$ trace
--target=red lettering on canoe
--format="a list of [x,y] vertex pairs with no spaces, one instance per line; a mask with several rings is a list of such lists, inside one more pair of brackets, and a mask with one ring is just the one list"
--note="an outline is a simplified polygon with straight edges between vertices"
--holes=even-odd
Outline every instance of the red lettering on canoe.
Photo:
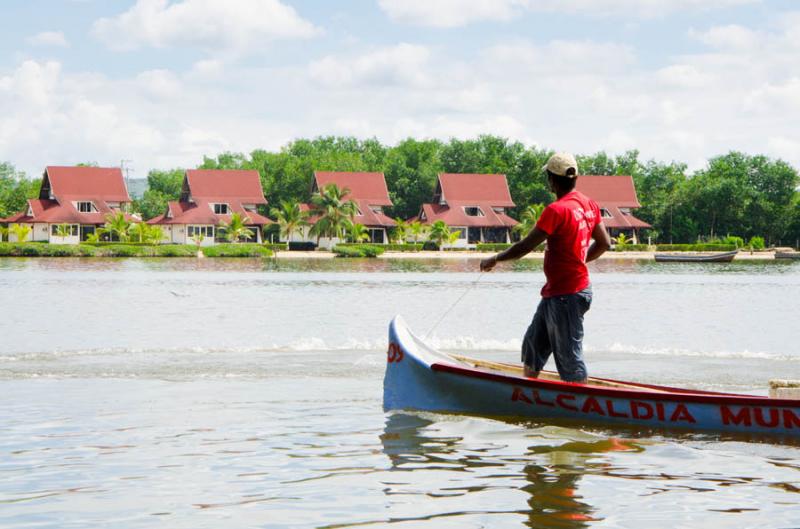
[[525,395],[524,390],[518,387],[515,387],[512,394],[511,401],[522,401],[529,404],[533,404],[530,398]]
[[788,429],[795,427],[800,427],[800,417],[791,410],[789,409],[783,409],[783,417],[784,427]]
[[755,422],[762,427],[773,428],[779,425],[780,417],[779,410],[772,408],[769,409],[769,421],[766,421],[764,417],[764,409],[760,408],[754,408],[754,414]]
[[632,417],[637,419],[641,419],[645,420],[653,418],[654,411],[651,405],[645,402],[631,401],[630,405]]
[[394,343],[390,343],[387,352],[387,363],[394,363],[402,361],[404,356],[402,348],[398,344]]
[[597,413],[601,415],[605,415],[605,413],[600,405],[597,400],[593,397],[588,397],[584,402],[581,411],[584,413],[592,412]]
[[614,408],[613,403],[614,402],[608,399],[605,401],[607,410],[609,416],[614,417],[628,418],[629,416],[628,414],[621,412],[617,412]]
[[726,405],[721,405],[720,408],[721,418],[724,425],[728,425],[732,424],[737,425],[751,426],[751,419],[750,408],[746,407],[742,407],[735,415]]
[[573,404],[567,404],[566,400],[574,401],[576,396],[569,394],[558,394],[555,400],[559,407],[572,411],[579,411],[577,406]]
[[695,419],[684,404],[678,404],[672,414],[670,418],[670,422],[685,421],[692,423],[696,423]]
[[665,415],[664,408],[663,404],[659,402],[660,403],[656,403],[657,418],[661,421],[665,421]]

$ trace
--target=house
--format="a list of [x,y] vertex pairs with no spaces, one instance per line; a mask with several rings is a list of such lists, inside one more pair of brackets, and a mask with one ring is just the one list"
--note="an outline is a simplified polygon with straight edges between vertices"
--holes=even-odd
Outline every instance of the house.
[[212,245],[218,242],[227,242],[224,232],[219,226],[230,221],[232,213],[238,213],[244,218],[246,226],[250,229],[252,236],[248,242],[263,242],[262,230],[271,220],[259,214],[256,210],[257,206],[267,204],[262,187],[259,173],[255,170],[187,170],[184,176],[181,194],[178,201],[170,201],[164,214],[149,220],[147,224],[160,225],[165,232],[165,243],[194,244],[197,237],[202,237],[202,245]]
[[[43,174],[39,198],[28,200],[27,209],[17,214],[0,220],[3,225],[19,224],[29,226],[31,230],[25,241],[44,241],[66,244],[76,244],[85,240],[106,222],[106,215],[126,212],[131,201],[120,168],[47,166]],[[9,233],[9,240],[16,242],[16,235]],[[126,214],[129,221],[133,218]]]
[[652,228],[649,224],[633,216],[632,210],[640,207],[632,177],[628,175],[580,175],[577,180],[576,189],[596,201],[601,209],[601,217],[611,237],[615,238],[622,232],[636,244],[639,240],[639,230]]
[[[396,225],[395,221],[383,213],[383,207],[394,205],[389,196],[384,174],[380,172],[337,172],[315,171],[312,186],[312,194],[319,193],[321,189],[330,184],[334,184],[341,189],[348,189],[345,200],[353,200],[357,206],[357,211],[352,220],[354,224],[360,224],[366,227],[369,233],[371,243],[384,244],[389,242],[389,235],[388,230]],[[309,235],[310,228],[305,228],[301,236],[292,236],[292,240],[317,241]],[[334,242],[320,240],[320,246],[331,246]],[[306,212],[312,209],[310,204],[302,204],[301,208]],[[312,217],[308,220],[312,223],[316,220]]]
[[451,229],[459,231],[460,237],[452,246],[461,247],[477,243],[507,243],[511,241],[511,230],[518,222],[506,214],[506,209],[516,206],[512,200],[505,174],[475,174],[441,173],[438,177],[438,183],[431,203],[423,204],[417,219],[424,224],[430,225],[439,220],[444,221]]

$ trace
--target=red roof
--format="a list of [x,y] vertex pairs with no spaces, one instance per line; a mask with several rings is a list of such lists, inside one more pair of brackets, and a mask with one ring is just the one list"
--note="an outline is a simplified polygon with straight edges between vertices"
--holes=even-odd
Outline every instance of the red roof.
[[514,207],[515,205],[511,197],[505,174],[478,174],[440,173],[436,194],[441,196],[442,200],[449,204],[456,201],[477,203],[481,202],[490,204],[496,207]]
[[333,172],[315,171],[316,191],[327,185],[333,183],[339,187],[349,189],[348,197],[358,202],[363,200],[365,204],[376,206],[392,206],[384,176],[382,172]]
[[637,197],[634,183],[632,177],[628,175],[579,175],[576,185],[576,189],[596,201],[601,208],[607,211],[611,218],[603,218],[603,223],[609,228],[621,229],[640,228],[652,228],[649,224],[635,217],[629,213],[623,213],[620,208],[637,208],[641,207]]
[[[367,227],[381,227],[388,228],[396,225],[395,220],[380,211],[377,212],[372,210],[368,200],[354,200],[357,204],[361,215],[355,215],[353,218],[353,224],[360,224]],[[301,203],[299,208],[304,212],[313,212],[313,207],[311,204]],[[306,219],[313,224],[319,217],[317,216],[311,216]]]
[[[446,205],[436,204],[423,204],[419,218],[423,223],[430,224],[438,220],[444,221],[448,226],[455,227],[512,227],[519,223],[504,213],[496,212],[489,202],[450,202]],[[467,206],[480,208],[483,216],[475,216],[467,215],[465,210]],[[424,220],[421,219],[424,214]]]
[[230,212],[238,213],[244,218],[247,225],[263,225],[272,223],[272,221],[256,212],[245,209],[244,205],[266,205],[267,201],[264,196],[259,173],[255,170],[187,170],[185,175],[181,200],[168,202],[168,212],[148,221],[149,224],[176,224],[217,225],[230,222],[231,214],[215,214],[213,208],[214,203],[227,204]]
[[[28,208],[24,211],[0,220],[1,222],[58,224],[63,223],[101,225],[105,223],[105,217],[120,210],[109,207],[108,202],[126,203],[130,201],[121,170],[117,168],[48,166],[44,171],[42,187],[39,199],[28,199]],[[79,212],[76,207],[76,202],[92,202],[97,211],[87,213]],[[127,219],[133,218],[126,214]]]
[[205,199],[210,202],[226,202],[231,199],[244,204],[267,204],[262,187],[259,173],[255,170],[187,170],[185,180],[188,184],[190,195],[193,199]]
[[[506,178],[504,174],[480,174],[440,173],[433,203],[423,204],[419,218],[424,222],[430,224],[440,219],[450,226],[489,227],[512,227],[518,222],[507,215],[505,211],[499,212],[493,208],[503,209],[515,205],[511,198]],[[467,215],[466,207],[478,207],[483,215]]]
[[[131,200],[126,188],[122,173],[120,168],[80,167],[49,166],[45,169],[44,178],[49,181],[51,193],[57,200],[68,199],[100,200],[110,202],[130,202]],[[43,199],[50,198],[47,196],[39,196]]]
[[637,208],[642,207],[638,201],[634,184],[632,177],[628,175],[580,175],[577,180],[576,189],[582,193],[595,200],[601,207],[612,206],[631,208]]

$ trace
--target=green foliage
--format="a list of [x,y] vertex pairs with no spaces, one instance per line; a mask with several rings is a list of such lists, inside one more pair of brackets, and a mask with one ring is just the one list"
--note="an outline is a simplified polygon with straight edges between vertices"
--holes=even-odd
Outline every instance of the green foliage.
[[729,235],[720,241],[718,241],[722,244],[726,244],[733,245],[737,248],[742,248],[745,244],[743,238],[736,236]]
[[110,213],[106,215],[105,220],[106,222],[103,228],[104,232],[117,237],[120,242],[127,242],[129,239],[129,232],[131,225],[130,221],[127,220],[124,213],[120,212],[116,213]]
[[264,243],[263,246],[274,252],[275,251],[287,251],[288,249],[288,243]]
[[652,248],[646,244],[633,244],[627,243],[625,244],[617,244],[613,250],[620,252],[637,251],[648,251]]
[[451,231],[449,226],[442,220],[437,220],[430,226],[430,230],[428,234],[428,241],[434,243],[437,247],[441,248],[444,243],[451,243]]
[[763,237],[757,236],[753,236],[750,240],[748,244],[751,250],[761,250],[765,249],[765,242]]
[[158,257],[195,257],[197,252],[195,248],[191,245],[171,244],[165,244],[163,245],[155,246],[153,254]]
[[263,245],[252,243],[227,243],[203,247],[202,252],[207,257],[235,257],[239,258],[248,257],[268,257],[272,256],[272,251]]
[[625,247],[628,243],[628,239],[624,233],[619,233],[616,238],[616,245],[621,247]]
[[253,238],[253,232],[245,225],[250,222],[250,218],[246,216],[243,216],[237,212],[233,212],[230,217],[230,220],[226,223],[224,222],[220,224],[219,229],[223,231],[227,240],[230,242],[237,242],[243,240],[249,240]]
[[477,243],[476,246],[476,251],[483,252],[498,252],[503,251],[507,249],[512,246],[512,244],[504,243]]
[[308,226],[307,212],[301,210],[299,202],[285,200],[280,203],[280,207],[270,209],[270,214],[274,217],[279,227],[279,233],[281,238],[288,240],[296,233],[301,235],[303,227]]
[[25,173],[16,169],[12,164],[5,162],[0,162],[0,218],[6,217],[24,211],[27,207],[27,200],[38,196],[40,188],[40,181],[35,181],[27,179]]
[[545,204],[533,204],[524,209],[519,219],[519,224],[514,226],[513,231],[524,237],[534,228],[546,206]]
[[362,243],[370,241],[370,234],[368,229],[364,225],[355,223],[356,224],[351,224],[347,231],[347,238],[348,242],[358,243]]
[[708,252],[712,251],[725,252],[736,250],[736,246],[731,244],[707,243],[698,243],[694,244],[660,244],[656,245],[656,251],[678,252],[682,251],[703,252]]
[[340,188],[335,184],[328,184],[312,197],[311,201],[312,207],[312,215],[318,218],[310,230],[310,234],[319,240],[320,237],[335,238],[343,239],[352,224],[352,218],[357,212],[357,205],[353,200],[345,199],[350,190],[346,188]]
[[373,258],[381,255],[384,251],[384,247],[381,245],[359,244],[337,244],[332,250],[336,255],[337,257],[352,258],[359,258],[368,257]]
[[10,225],[8,229],[9,233],[14,235],[16,242],[25,242],[28,237],[31,234],[32,230],[31,226],[20,224],[15,223]]

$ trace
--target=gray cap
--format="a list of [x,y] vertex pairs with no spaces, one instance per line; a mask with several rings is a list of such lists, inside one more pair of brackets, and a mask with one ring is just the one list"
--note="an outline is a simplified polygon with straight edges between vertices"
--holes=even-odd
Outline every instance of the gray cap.
[[[577,177],[578,171],[578,167],[577,162],[573,155],[569,153],[561,152],[551,156],[543,169],[559,176],[567,176],[571,178]],[[570,168],[575,169],[573,173],[568,175],[567,172]]]

